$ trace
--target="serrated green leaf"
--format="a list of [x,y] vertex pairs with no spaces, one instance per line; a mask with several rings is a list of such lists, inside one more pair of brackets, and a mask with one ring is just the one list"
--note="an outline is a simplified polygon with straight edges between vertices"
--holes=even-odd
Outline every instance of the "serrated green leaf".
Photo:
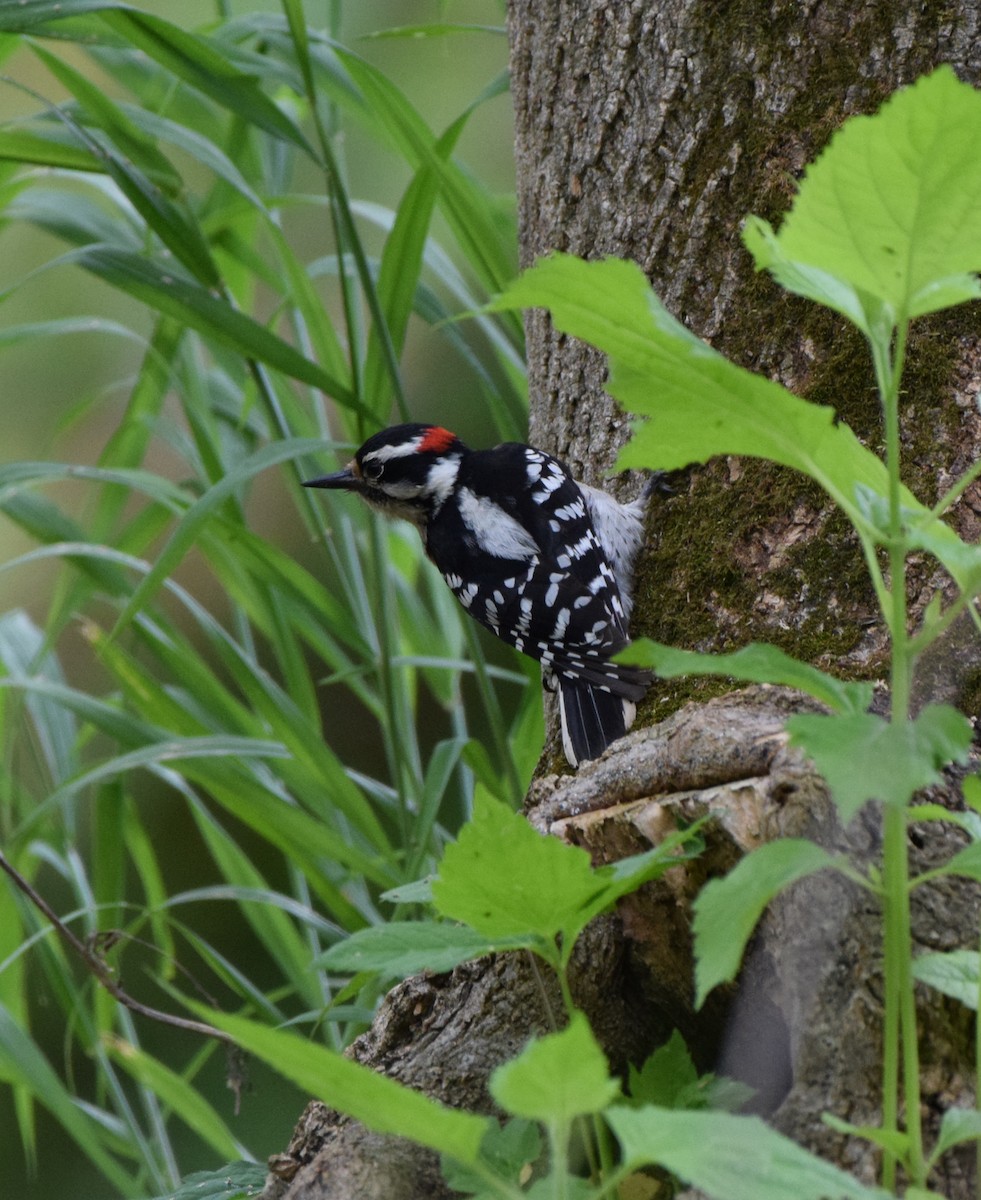
[[776,684],[795,688],[805,692],[840,712],[864,712],[872,701],[872,684],[842,681],[806,663],[794,659],[776,647],[752,642],[734,653],[714,655],[674,648],[645,639],[638,639],[617,656],[617,660],[652,667],[662,679],[688,675],[726,675],[741,681]]
[[592,263],[556,254],[536,264],[511,285],[491,307],[547,307],[557,328],[592,343],[609,356],[610,376],[607,388],[628,412],[647,417],[618,459],[617,468],[644,467],[675,469],[728,453],[760,457],[801,471],[820,484],[857,524],[863,521],[855,501],[855,485],[863,482],[873,493],[887,494],[884,464],[860,443],[846,424],[835,421],[833,409],[801,400],[779,385],[734,365],[704,343],[665,311],[637,264],[611,259]]
[[566,1124],[578,1116],[603,1111],[620,1093],[618,1082],[610,1077],[608,1064],[583,1014],[576,1011],[565,1030],[531,1041],[518,1057],[497,1068],[491,1075],[488,1086],[492,1096],[503,1108],[517,1116],[550,1124]]
[[826,150],[806,172],[793,207],[777,237],[785,255],[794,261],[816,266],[889,304],[896,314],[911,317],[936,308],[936,286],[981,269],[981,214],[976,199],[981,190],[981,93],[958,81],[951,67],[944,66],[893,95],[873,117],[853,117],[835,134]]
[[826,1200],[887,1200],[889,1193],[867,1186],[773,1130],[757,1118],[710,1112],[680,1112],[652,1107],[633,1109],[617,1106],[605,1115],[622,1147],[625,1166],[661,1165],[714,1200]]
[[490,1120],[442,1104],[344,1056],[291,1034],[195,1004],[192,1008],[210,1022],[231,1035],[240,1046],[289,1079],[304,1092],[357,1119],[373,1131],[402,1136],[466,1163],[476,1162]]
[[695,901],[694,933],[696,962],[697,1007],[701,1006],[709,992],[717,985],[734,979],[739,970],[744,949],[764,909],[780,891],[810,874],[837,865],[833,856],[815,843],[802,839],[785,838],[762,846],[745,856],[726,877],[708,882]]
[[677,1030],[673,1030],[668,1041],[652,1053],[640,1068],[630,1065],[628,1088],[631,1107],[650,1104],[666,1108],[675,1108],[678,1096],[698,1081],[698,1074],[683,1038]]
[[578,926],[583,910],[604,887],[594,876],[587,852],[536,832],[523,817],[484,794],[477,797],[472,820],[461,830],[458,840],[447,847],[432,888],[435,907],[444,917],[464,923],[489,938],[509,938],[533,935],[550,944],[561,931]]
[[942,767],[965,759],[971,740],[971,727],[964,715],[947,705],[928,705],[913,720],[903,723],[889,722],[874,713],[824,716],[806,714],[792,717],[786,724],[792,741],[809,755],[829,784],[843,820],[848,823],[866,801],[876,799],[889,804],[905,805],[916,790],[938,781]]
[[977,1011],[981,981],[978,952],[970,950],[957,950],[946,952],[932,952],[919,955],[913,960],[912,971],[915,978],[946,995],[950,996],[971,1009]]
[[490,939],[465,926],[425,921],[400,922],[394,921],[357,931],[345,940],[338,942],[312,962],[314,967],[325,967],[329,970],[353,973],[368,971],[381,972],[387,975],[406,976],[425,970],[445,972],[466,961],[499,951],[520,948],[528,945],[528,940],[516,939],[509,941]]
[[766,270],[787,290],[822,304],[840,313],[868,335],[882,326],[891,328],[893,314],[876,298],[860,291],[847,282],[826,271],[790,259],[769,223],[757,217],[749,217],[742,231],[743,242],[752,255],[757,270]]

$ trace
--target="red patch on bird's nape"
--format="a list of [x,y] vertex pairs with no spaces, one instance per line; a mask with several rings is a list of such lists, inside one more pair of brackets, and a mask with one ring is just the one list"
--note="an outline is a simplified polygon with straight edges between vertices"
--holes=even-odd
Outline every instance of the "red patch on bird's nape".
[[418,446],[418,451],[425,452],[441,453],[445,451],[457,440],[455,434],[441,426],[429,426],[424,434]]

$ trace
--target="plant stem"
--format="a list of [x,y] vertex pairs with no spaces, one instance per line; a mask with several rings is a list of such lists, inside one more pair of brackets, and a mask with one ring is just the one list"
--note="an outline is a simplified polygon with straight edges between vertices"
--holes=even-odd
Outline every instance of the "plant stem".
[[[883,1128],[897,1130],[900,1062],[908,1144],[907,1154],[912,1183],[923,1187],[925,1173],[920,1112],[919,1063],[915,1000],[911,967],[910,900],[906,807],[887,803],[884,815],[883,879],[884,927],[884,983]],[[908,321],[898,322],[893,350],[883,341],[873,341],[872,351],[884,414],[889,511],[888,546],[889,566],[889,605],[885,613],[891,640],[891,723],[904,726],[909,718],[913,652],[907,626],[906,567],[907,548],[901,505],[899,387],[905,353]],[[892,1190],[895,1186],[896,1158],[886,1152],[883,1164],[883,1184]]]

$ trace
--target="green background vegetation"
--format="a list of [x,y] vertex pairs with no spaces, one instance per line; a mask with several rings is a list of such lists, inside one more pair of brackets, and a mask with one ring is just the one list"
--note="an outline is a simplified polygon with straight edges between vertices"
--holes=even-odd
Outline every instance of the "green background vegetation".
[[[145,3],[139,9],[270,63],[258,86],[303,132],[312,154],[261,127],[219,94],[206,96],[93,16],[37,30],[29,42],[3,21],[30,16],[32,6],[0,5],[0,120],[6,141],[0,166],[0,400],[6,413],[0,463],[1,690],[0,846],[81,938],[124,929],[107,959],[128,991],[167,1011],[183,1011],[168,988],[312,1028],[337,1047],[363,1027],[370,1010],[359,997],[337,998],[326,972],[310,972],[309,960],[343,931],[412,910],[378,901],[382,889],[422,876],[468,812],[475,775],[513,802],[532,763],[513,760],[506,730],[517,719],[534,754],[538,690],[492,640],[467,629],[410,535],[376,523],[353,502],[325,503],[297,483],[327,469],[367,432],[401,413],[445,422],[478,445],[524,432],[519,320],[439,323],[486,300],[517,265],[503,3],[353,2],[305,6],[315,60],[325,31],[366,64],[360,83],[326,50],[312,69],[331,173],[304,93],[305,55],[283,25],[299,4]],[[306,1096],[255,1064],[237,1117],[221,1050],[118,1010],[15,891],[1,888],[0,999],[5,1019],[0,1058],[0,1194],[89,1198],[159,1195],[189,1171],[283,1148]],[[166,221],[198,231],[232,307],[264,324],[342,379],[360,409],[335,409],[321,393],[270,365],[248,368],[249,339],[216,339],[63,256],[121,247],[167,263]],[[152,209],[138,214],[110,175],[17,161],[15,137],[25,129],[82,153],[103,147]],[[224,155],[266,211],[262,215],[205,158],[158,135],[152,118],[168,118]],[[443,176],[425,146],[472,106]],[[142,575],[116,556],[167,561],[157,582],[136,596]],[[399,363],[399,385],[377,370],[384,324]],[[370,37],[374,32],[429,23],[431,36]],[[179,746],[213,738],[213,757],[182,758]],[[96,472],[82,479],[59,467],[25,471],[24,463],[67,464]],[[480,256],[460,230],[487,231]],[[67,565],[63,543],[91,545]],[[398,245],[383,223],[403,212]],[[51,119],[50,105],[61,104],[72,125]]]

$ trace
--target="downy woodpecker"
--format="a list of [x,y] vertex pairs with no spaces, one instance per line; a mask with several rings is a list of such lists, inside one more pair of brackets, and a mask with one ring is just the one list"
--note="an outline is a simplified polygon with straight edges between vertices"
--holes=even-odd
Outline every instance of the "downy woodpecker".
[[509,442],[488,450],[471,450],[447,429],[429,424],[402,424],[382,431],[367,439],[344,470],[307,482],[304,486],[349,490],[386,515],[406,519],[418,527],[427,553],[460,603],[474,618],[512,646],[541,661],[545,686],[558,690],[564,752],[572,766],[597,757],[629,728],[638,702],[652,680],[649,672],[610,661],[627,644],[634,560],[642,540],[646,495],[624,506],[605,492],[575,481],[562,463],[539,449]]

